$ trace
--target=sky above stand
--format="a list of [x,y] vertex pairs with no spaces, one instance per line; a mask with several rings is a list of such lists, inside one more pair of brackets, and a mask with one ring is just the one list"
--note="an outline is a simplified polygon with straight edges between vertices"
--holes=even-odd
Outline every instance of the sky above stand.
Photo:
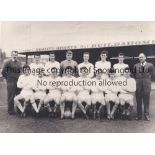
[[155,22],[53,22],[55,21],[47,22],[43,22],[0,22],[0,46],[6,53],[9,57],[11,50],[17,49],[22,50],[26,49],[37,48],[61,46],[83,45],[92,44],[118,42],[128,41],[149,40],[155,40]]

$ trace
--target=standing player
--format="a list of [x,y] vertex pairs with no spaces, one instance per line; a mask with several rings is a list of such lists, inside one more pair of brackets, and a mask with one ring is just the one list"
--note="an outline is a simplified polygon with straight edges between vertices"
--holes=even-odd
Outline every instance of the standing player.
[[97,115],[97,116],[100,120],[100,116],[102,108],[105,106],[104,93],[106,89],[105,85],[104,87],[102,83],[104,79],[102,77],[102,69],[98,69],[97,71],[96,69],[96,77],[91,80],[95,81],[96,85],[94,88],[94,85],[91,89],[91,97],[93,109],[93,114],[94,112],[93,118],[96,119],[96,113]]
[[101,61],[97,61],[95,64],[95,70],[102,69],[102,72],[103,76],[106,75],[108,75],[109,71],[111,67],[111,62],[106,60],[107,59],[108,51],[104,50],[103,50],[100,55],[101,59]]
[[65,112],[69,110],[71,113],[71,118],[74,119],[75,117],[75,112],[77,105],[77,98],[75,92],[76,94],[76,87],[72,86],[71,87],[69,83],[76,80],[76,78],[72,76],[73,72],[73,68],[69,66],[67,68],[66,66],[65,73],[65,77],[64,75],[63,80],[64,86],[63,84],[61,85],[62,93],[60,106],[61,112],[61,119],[65,118],[64,117]]
[[[77,88],[78,94],[77,98],[78,102],[78,105],[80,109],[81,109],[83,113],[85,118],[88,119],[88,117],[87,112],[91,105],[91,98],[90,94],[91,88],[91,84],[90,86],[88,85],[83,84]],[[92,81],[90,77],[89,79],[87,76],[88,70],[86,67],[81,67],[80,69],[81,77],[77,78],[78,82],[80,83],[82,81],[87,81],[91,82]]]
[[124,85],[122,86],[122,90],[120,91],[119,98],[122,109],[122,118],[132,119],[130,117],[130,115],[134,105],[134,94],[136,90],[136,83],[135,79],[133,79],[130,75],[130,68],[126,67],[128,68],[125,68],[124,74],[125,80],[123,77],[122,79],[123,81],[126,80],[126,85]]
[[78,66],[78,68],[79,76],[83,76],[82,75],[81,71],[80,73],[81,69],[81,68],[85,67],[86,68],[85,73],[87,69],[87,76],[88,78],[92,78],[94,75],[94,65],[91,63],[89,61],[90,54],[88,52],[84,52],[83,55],[83,60],[84,60],[82,64],[81,62]]
[[46,82],[47,80],[44,76],[44,68],[39,68],[39,73],[37,77],[36,76],[34,84],[33,86],[34,94],[32,98],[31,99],[32,106],[34,109],[36,113],[36,117],[40,116],[39,115],[40,109],[44,102],[44,100],[46,96],[46,87],[48,86],[43,84],[45,80]]
[[48,76],[47,79],[48,85],[47,90],[48,88],[49,92],[46,96],[44,100],[44,105],[48,108],[49,116],[49,117],[54,116],[52,117],[56,116],[56,111],[58,106],[60,105],[61,93],[60,87],[56,86],[58,85],[56,84],[61,82],[61,78],[58,75],[59,69],[55,67],[54,67],[52,68],[51,69],[51,74],[52,72],[51,76]]
[[37,76],[38,72],[39,72],[40,68],[44,68],[44,66],[40,61],[40,55],[34,55],[34,62],[29,65],[31,70],[31,74],[35,76]]
[[[33,81],[32,80],[32,76],[30,74],[30,67],[26,65],[23,68],[23,75],[20,75],[20,76],[17,82],[17,87],[22,89],[19,95],[15,96],[14,101],[15,106],[17,106],[21,112],[21,116],[24,117],[26,117],[25,108],[26,110],[27,104],[30,100],[33,95],[32,86]],[[24,102],[22,105],[21,100],[24,100]]]
[[118,93],[120,92],[120,86],[117,85],[119,84],[116,85],[115,81],[117,82],[115,77],[115,73],[113,69],[111,69],[109,73],[109,77],[110,76],[107,83],[107,85],[108,83],[105,97],[105,101],[107,106],[107,117],[110,121],[110,119],[114,119],[114,114],[116,110],[119,103]]
[[65,71],[66,67],[70,66],[71,67],[73,68],[73,75],[76,76],[77,76],[77,71],[78,73],[77,68],[77,62],[73,60],[72,61],[73,56],[73,52],[69,50],[69,51],[66,52],[66,60],[62,61],[60,65],[62,76],[65,75]]
[[113,68],[115,69],[116,75],[117,77],[124,73],[124,69],[127,67],[129,67],[127,63],[126,65],[124,62],[125,57],[124,59],[124,53],[119,53],[118,58],[118,63],[116,64],[114,64]]
[[53,52],[51,52],[49,56],[49,63],[48,61],[45,65],[45,73],[46,75],[50,75],[53,68],[56,68],[57,70],[58,75],[60,71],[60,63],[59,62],[55,60],[55,53]]

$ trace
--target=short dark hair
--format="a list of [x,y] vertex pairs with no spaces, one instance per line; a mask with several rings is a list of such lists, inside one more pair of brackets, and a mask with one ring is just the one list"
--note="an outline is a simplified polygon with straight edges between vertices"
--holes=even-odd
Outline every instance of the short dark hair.
[[133,71],[134,70],[129,67],[126,67],[124,70],[125,73],[132,73]]
[[119,52],[118,57],[121,56],[123,56],[124,58],[125,54],[124,53],[120,53]]
[[18,55],[18,51],[14,50],[10,52],[12,53],[10,54],[14,53],[17,53]]
[[67,66],[65,69],[65,71],[71,69],[69,70],[73,70],[74,69],[70,66]]
[[100,54],[101,56],[101,54],[105,54],[108,55],[108,51],[106,50],[102,50]]
[[41,57],[40,56],[39,54],[35,54],[34,57],[35,58],[37,56]]
[[25,71],[29,70],[30,71],[31,70],[29,65],[24,65],[23,68],[23,73],[25,73]]
[[112,68],[109,69],[109,74],[116,73],[116,69]]
[[54,53],[53,51],[48,54],[50,55],[54,54],[55,56],[55,51]]
[[30,66],[29,65],[25,65],[24,64],[23,69],[30,69]]
[[66,51],[66,54],[72,54],[74,53],[70,50]]
[[86,66],[85,68],[84,66],[80,68],[80,71],[87,70],[88,70]]
[[90,55],[90,53],[88,52],[84,52],[83,55],[85,54]]
[[103,70],[100,68],[95,71],[96,74],[103,73]]
[[58,72],[58,68],[54,67],[52,67],[51,70],[52,74],[53,72],[53,71],[57,73]]

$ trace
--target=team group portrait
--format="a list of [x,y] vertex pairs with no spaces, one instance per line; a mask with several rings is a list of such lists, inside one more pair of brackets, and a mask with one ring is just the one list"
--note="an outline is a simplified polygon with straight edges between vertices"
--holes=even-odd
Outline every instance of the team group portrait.
[[0,132],[94,132],[155,132],[155,107],[154,102],[155,90],[155,42],[153,34],[155,22],[1,22],[1,29],[3,33],[1,36],[2,46],[0,50],[0,110],[1,112],[0,117],[1,123]]

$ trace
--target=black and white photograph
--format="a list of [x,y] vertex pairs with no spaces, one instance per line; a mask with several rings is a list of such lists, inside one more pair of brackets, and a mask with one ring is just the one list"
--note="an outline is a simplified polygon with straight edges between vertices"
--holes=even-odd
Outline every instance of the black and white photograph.
[[155,133],[155,106],[154,102],[155,98],[155,22],[143,21],[1,21],[0,24],[0,133]]

